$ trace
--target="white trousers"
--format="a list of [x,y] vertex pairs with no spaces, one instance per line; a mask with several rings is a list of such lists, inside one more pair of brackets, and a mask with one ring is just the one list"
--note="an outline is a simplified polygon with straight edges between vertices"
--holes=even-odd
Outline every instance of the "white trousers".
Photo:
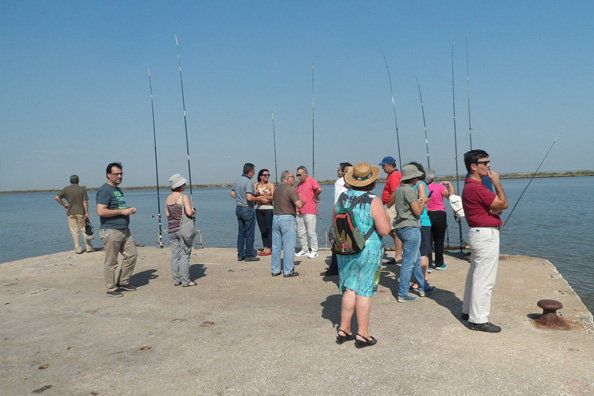
[[468,238],[471,249],[471,263],[466,280],[463,304],[463,313],[469,314],[469,322],[479,324],[488,322],[488,318],[490,313],[492,290],[496,282],[496,278],[499,259],[499,251],[500,239],[499,230],[488,228],[469,228]]
[[316,230],[317,215],[313,214],[302,214],[295,216],[297,217],[298,235],[299,242],[301,246],[301,252],[308,252],[308,241],[307,236],[309,235],[311,251],[314,252],[318,252],[318,242]]

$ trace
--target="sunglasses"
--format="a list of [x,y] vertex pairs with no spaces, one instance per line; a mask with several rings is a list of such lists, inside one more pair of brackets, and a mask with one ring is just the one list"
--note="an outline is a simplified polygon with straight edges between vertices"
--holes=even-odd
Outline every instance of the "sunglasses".
[[304,174],[298,174],[295,176],[300,177]]
[[263,174],[260,176],[266,177],[270,176],[270,174]]
[[475,163],[477,164],[483,164],[485,165],[490,164],[490,160],[486,160],[488,161],[479,161]]

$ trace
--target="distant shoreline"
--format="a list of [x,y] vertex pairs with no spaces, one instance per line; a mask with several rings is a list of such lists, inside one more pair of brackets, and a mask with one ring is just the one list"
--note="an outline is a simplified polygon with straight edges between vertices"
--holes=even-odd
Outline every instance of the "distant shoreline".
[[[585,170],[581,171],[570,171],[548,172],[542,172],[535,175],[534,178],[578,177],[583,177],[594,176],[594,170]],[[0,194],[13,194],[36,193],[57,192],[61,191],[61,188],[57,189],[27,190],[0,191]],[[512,173],[500,174],[500,179],[520,179],[531,178],[534,174],[526,172],[527,173]],[[232,187],[233,183],[223,183],[219,184],[192,185],[192,188],[219,188]],[[157,188],[156,186],[143,186],[131,187],[125,186],[125,190],[153,190]],[[438,180],[454,180],[457,178],[454,175],[438,176]],[[318,182],[323,185],[331,185],[335,183],[335,180],[323,180]],[[158,188],[165,190],[165,192],[169,191],[169,186],[161,186]],[[93,187],[88,187],[86,191],[95,191],[99,188]],[[384,178],[379,178],[377,183],[385,183],[386,179]],[[464,180],[463,176],[458,179]]]

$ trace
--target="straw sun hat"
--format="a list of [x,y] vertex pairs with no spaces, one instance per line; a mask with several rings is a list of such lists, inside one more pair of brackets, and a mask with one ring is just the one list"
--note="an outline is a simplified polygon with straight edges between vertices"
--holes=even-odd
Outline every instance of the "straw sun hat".
[[380,168],[376,166],[372,166],[366,162],[361,162],[356,164],[355,164],[353,168],[349,170],[344,176],[345,180],[349,185],[357,187],[363,187],[369,185],[377,180],[379,176],[380,172]]

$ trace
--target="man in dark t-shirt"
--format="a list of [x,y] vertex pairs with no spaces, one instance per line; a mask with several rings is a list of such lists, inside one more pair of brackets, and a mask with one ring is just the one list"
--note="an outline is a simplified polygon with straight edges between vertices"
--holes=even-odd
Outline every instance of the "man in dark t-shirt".
[[[500,182],[498,174],[490,170],[490,162],[488,153],[482,150],[472,150],[464,154],[464,160],[469,176],[466,180],[462,196],[462,201],[467,222],[469,227],[468,238],[471,249],[471,264],[466,280],[462,313],[462,319],[470,321],[470,329],[484,332],[497,333],[501,331],[500,327],[489,322],[488,319],[490,312],[492,290],[495,284],[499,257],[499,236],[501,221],[499,214],[508,207],[507,198]],[[481,181],[486,175],[495,187],[495,192],[490,191]]]
[[283,269],[285,278],[299,276],[298,272],[294,271],[294,260],[296,229],[296,209],[302,208],[304,204],[300,199],[294,187],[295,177],[291,171],[285,170],[281,175],[281,184],[275,189],[273,197],[274,207],[274,211],[272,235],[272,245],[271,266],[272,276],[277,276],[281,274],[281,250],[284,250],[283,259]]
[[[84,234],[85,226],[85,219],[89,219],[88,208],[88,195],[85,187],[79,185],[79,177],[73,174],[70,178],[70,185],[64,188],[54,199],[66,209],[70,231],[74,242],[76,254],[83,254],[79,239],[79,231]],[[86,247],[86,253],[95,252],[89,240],[83,237]],[[63,202],[65,198],[66,203]]]
[[[129,216],[136,213],[136,208],[127,206],[122,190],[118,187],[123,178],[122,163],[110,163],[106,169],[107,183],[101,186],[96,195],[97,213],[100,218],[100,236],[104,244],[105,257],[104,266],[104,273],[106,294],[111,297],[120,297],[124,295],[118,290],[135,291],[136,287],[129,282],[137,260],[137,252],[135,242],[128,227],[130,221]],[[118,253],[122,253],[123,257],[119,278],[116,283],[115,274],[118,263]]]

